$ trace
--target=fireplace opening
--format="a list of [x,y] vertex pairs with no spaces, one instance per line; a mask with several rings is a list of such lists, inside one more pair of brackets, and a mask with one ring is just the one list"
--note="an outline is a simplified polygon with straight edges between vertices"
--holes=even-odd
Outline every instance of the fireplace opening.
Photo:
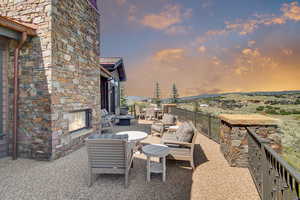
[[86,110],[81,110],[73,111],[69,113],[69,132],[75,132],[83,129],[87,129],[91,128],[92,114],[92,110],[90,109],[84,109]]

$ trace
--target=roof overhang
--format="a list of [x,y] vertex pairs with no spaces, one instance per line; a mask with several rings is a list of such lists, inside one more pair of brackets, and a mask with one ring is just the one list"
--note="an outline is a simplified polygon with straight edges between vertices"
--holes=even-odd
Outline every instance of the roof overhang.
[[2,36],[17,40],[20,40],[23,32],[26,32],[28,36],[35,36],[37,35],[35,26],[31,24],[27,24],[21,23],[13,19],[7,17],[1,16],[0,17],[0,36]]
[[108,58],[100,58],[100,62],[101,66],[102,66],[109,71],[112,72],[116,70],[118,71],[120,81],[126,81],[127,79],[124,65],[123,60],[122,58],[118,57],[112,57]]
[[109,71],[100,65],[101,76],[106,77],[104,78],[109,78],[113,76]]

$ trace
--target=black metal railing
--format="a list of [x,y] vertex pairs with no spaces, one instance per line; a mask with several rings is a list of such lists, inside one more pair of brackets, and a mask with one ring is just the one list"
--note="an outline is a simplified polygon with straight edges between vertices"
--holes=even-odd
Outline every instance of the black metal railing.
[[220,137],[219,139],[220,125],[220,120],[216,117],[200,112],[196,112],[179,108],[174,107],[170,107],[170,113],[176,116],[177,116],[179,121],[192,121],[199,132],[205,135],[216,142],[219,143]]
[[[249,164],[248,168],[262,200],[300,200],[300,174],[285,161],[281,158],[282,157],[268,145],[269,141],[260,137],[255,133],[248,129],[248,148]],[[177,116],[180,121],[192,121],[200,133],[219,143],[220,123],[221,123],[219,119],[210,115],[199,112],[195,112],[183,109],[173,107],[168,111],[172,114]]]
[[277,152],[276,152],[268,145],[266,140],[261,138],[255,133],[248,129],[247,128],[249,135],[248,139],[249,157],[249,165],[248,167],[258,191],[260,195],[262,200],[280,200],[300,200],[300,174],[294,169],[285,161],[281,157]]

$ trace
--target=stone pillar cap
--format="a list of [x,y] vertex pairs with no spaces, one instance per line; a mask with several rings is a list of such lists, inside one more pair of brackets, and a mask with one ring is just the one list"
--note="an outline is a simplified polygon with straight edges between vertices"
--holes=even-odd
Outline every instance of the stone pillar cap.
[[222,120],[232,125],[277,125],[279,122],[279,120],[259,114],[222,114],[218,117]]

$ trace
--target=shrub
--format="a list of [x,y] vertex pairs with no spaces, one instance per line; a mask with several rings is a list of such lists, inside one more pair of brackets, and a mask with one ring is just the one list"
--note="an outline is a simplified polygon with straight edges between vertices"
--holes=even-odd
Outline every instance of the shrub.
[[266,108],[269,109],[273,109],[273,107],[269,105],[267,105]]
[[282,108],[279,112],[280,115],[290,115],[292,113],[289,111],[287,111],[283,109]]
[[273,109],[269,109],[265,111],[267,112],[265,113],[275,115],[279,113],[275,110]]
[[255,109],[258,111],[263,111],[264,110],[264,106],[260,106]]
[[300,114],[300,111],[298,110],[294,110],[296,109],[292,110],[292,114]]

